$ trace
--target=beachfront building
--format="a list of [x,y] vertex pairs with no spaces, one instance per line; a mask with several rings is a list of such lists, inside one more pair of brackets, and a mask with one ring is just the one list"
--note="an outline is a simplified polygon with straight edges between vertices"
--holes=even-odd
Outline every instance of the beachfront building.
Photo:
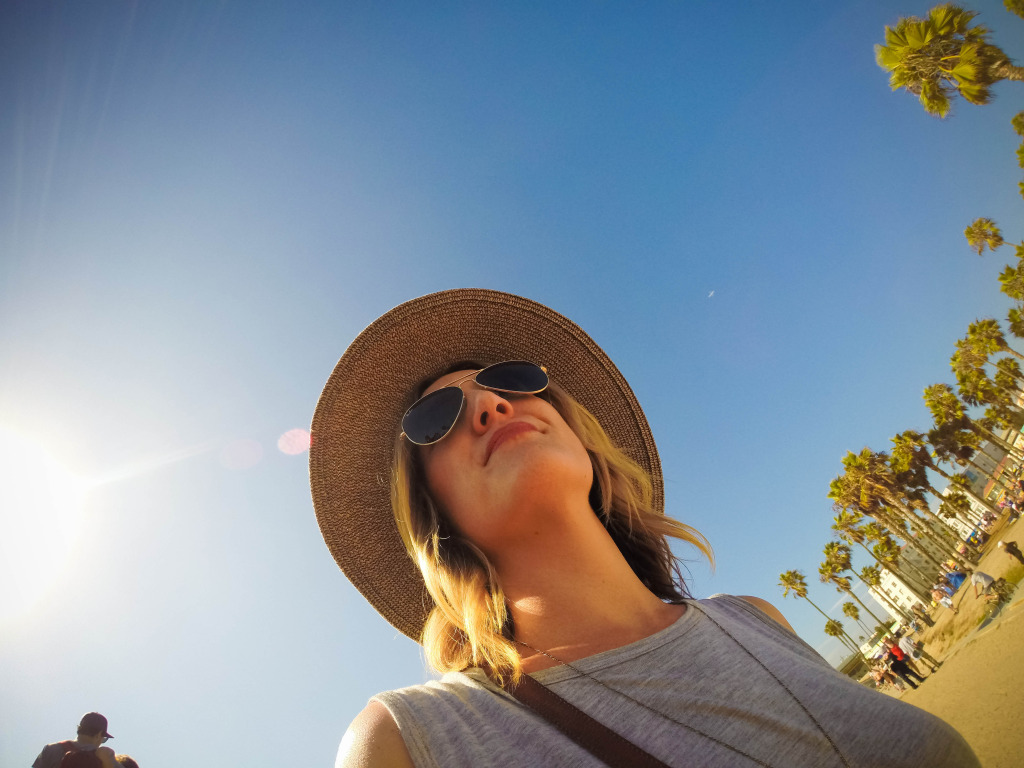
[[[889,571],[883,569],[879,587],[870,587],[869,592],[876,601],[883,606],[893,620],[903,622],[905,618],[902,612],[910,613],[913,606],[922,604],[918,597],[907,583]],[[929,608],[928,604],[923,604],[923,608]]]

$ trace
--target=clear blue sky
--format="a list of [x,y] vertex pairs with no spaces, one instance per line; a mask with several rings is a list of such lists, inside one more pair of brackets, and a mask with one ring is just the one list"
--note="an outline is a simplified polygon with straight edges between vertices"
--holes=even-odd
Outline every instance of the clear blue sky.
[[[306,457],[278,450],[281,434],[308,426],[319,391],[348,342],[375,317],[401,301],[440,289],[467,286],[505,289],[543,302],[580,323],[620,366],[647,412],[661,450],[669,512],[704,531],[716,548],[718,571],[692,561],[692,592],[755,594],[777,603],[807,641],[835,659],[814,610],[780,596],[778,573],[796,567],[813,579],[833,514],[825,494],[846,450],[886,449],[890,435],[929,424],[920,390],[945,379],[954,341],[975,317],[1006,315],[996,276],[1010,253],[980,259],[968,250],[961,231],[978,215],[997,219],[1009,241],[1023,238],[1012,115],[1024,108],[1024,86],[1001,83],[990,107],[959,104],[945,123],[928,117],[912,97],[891,91],[871,52],[885,25],[930,7],[920,2],[803,3],[615,2],[506,3],[18,2],[0,8],[0,473],[4,592],[0,601],[0,765],[27,766],[44,743],[70,736],[83,711],[107,713],[117,746],[148,768],[194,765],[330,765],[344,728],[374,692],[426,679],[419,649],[376,616],[338,571],[319,535],[309,498]],[[972,3],[1011,57],[1024,58],[1024,22],[989,0]],[[812,596],[828,607],[840,596],[812,580]]]

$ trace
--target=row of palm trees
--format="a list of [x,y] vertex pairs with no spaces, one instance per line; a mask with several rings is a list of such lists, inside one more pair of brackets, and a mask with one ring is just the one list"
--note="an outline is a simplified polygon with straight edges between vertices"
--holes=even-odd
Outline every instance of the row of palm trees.
[[[977,551],[944,522],[955,516],[969,528],[980,522],[983,511],[999,514],[991,499],[1012,489],[1002,470],[1007,463],[1024,463],[1024,453],[1014,443],[1003,438],[998,431],[1019,430],[1024,421],[1024,410],[1018,401],[1024,388],[1024,377],[1015,359],[1021,355],[1009,346],[996,320],[987,319],[971,323],[965,336],[958,341],[950,364],[959,385],[935,384],[925,388],[924,397],[935,423],[926,433],[907,429],[891,438],[892,450],[887,453],[865,448],[858,453],[848,452],[842,461],[844,471],[830,483],[829,495],[835,514],[830,528],[835,538],[824,546],[818,577],[849,596],[881,624],[885,623],[864,604],[853,591],[852,578],[858,578],[875,593],[891,613],[908,623],[916,617],[881,590],[882,575],[886,570],[901,581],[923,606],[930,602],[930,588],[946,561],[968,568]],[[805,576],[796,570],[779,575],[784,594],[808,599]],[[855,572],[852,561],[852,546],[857,546],[875,562]],[[826,618],[826,633],[848,640],[839,622],[814,605]],[[989,494],[976,493],[967,469],[988,479]],[[930,480],[934,472],[949,483],[941,493]],[[988,457],[988,463],[978,463],[980,454]],[[987,453],[992,445],[1001,451],[995,454]],[[932,510],[929,499],[934,499],[938,512]],[[983,414],[970,413],[985,406]]]
[[[956,384],[936,383],[925,388],[923,395],[933,422],[928,431],[904,430],[891,438],[891,450],[848,452],[842,461],[843,472],[831,482],[828,494],[834,513],[831,529],[835,539],[824,546],[818,577],[852,599],[843,605],[843,615],[859,623],[862,609],[884,628],[887,624],[855,595],[852,578],[860,578],[886,606],[890,614],[910,623],[915,613],[902,608],[880,588],[884,571],[896,576],[924,606],[930,602],[930,587],[946,561],[965,567],[978,553],[945,522],[957,517],[968,529],[978,524],[984,512],[999,513],[991,500],[1012,490],[1002,468],[1024,462],[1024,452],[1002,435],[1019,433],[1024,417],[1020,401],[1024,387],[1023,356],[1009,345],[999,321],[989,318],[970,323],[966,335],[957,341],[950,363]],[[1003,79],[1024,80],[1024,68],[1015,66],[1001,49],[990,42],[988,29],[972,23],[977,13],[948,4],[933,7],[926,18],[906,17],[885,31],[885,45],[876,46],[876,60],[891,74],[890,85],[918,95],[927,112],[942,117],[949,115],[951,99],[958,95],[977,105],[991,101],[991,86]],[[1015,302],[1007,317],[1007,329],[1015,338],[1024,338],[1024,245],[1016,246],[1016,265],[1007,265],[999,278],[1001,290]],[[810,599],[804,573],[792,569],[779,575],[783,594],[805,599],[826,618],[825,631],[855,652],[860,650],[838,619],[830,616]],[[997,224],[984,217],[971,224],[964,233],[970,246],[979,254],[1007,245]],[[852,561],[852,546],[859,547],[875,562],[855,572]],[[1008,10],[1024,17],[1024,0],[1005,0]],[[1014,130],[1024,137],[1024,111],[1013,119]],[[969,474],[986,478],[985,490],[979,493]],[[936,475],[947,482],[942,492],[931,481]],[[1024,142],[1017,157],[1024,168]]]

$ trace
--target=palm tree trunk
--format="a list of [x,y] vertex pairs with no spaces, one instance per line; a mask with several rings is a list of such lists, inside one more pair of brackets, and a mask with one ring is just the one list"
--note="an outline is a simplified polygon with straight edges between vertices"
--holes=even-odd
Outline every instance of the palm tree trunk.
[[[921,543],[912,536],[907,539],[904,535],[904,540],[933,564],[937,572],[941,570],[942,566],[941,562],[934,557]],[[905,519],[917,534],[926,538],[928,537],[928,533],[917,515],[912,513],[908,514],[909,508],[900,515],[900,519]]]
[[880,619],[854,594],[852,589],[849,590],[842,590],[844,591],[861,605],[867,613],[873,617],[876,621],[880,623],[885,623]]
[[[931,511],[926,505],[923,509],[928,517],[930,519],[942,525],[957,537],[962,542],[966,541],[959,533],[950,527],[946,521],[938,515]],[[940,503],[944,503],[948,499],[930,485],[926,485],[926,490],[934,496]]]
[[844,635],[848,640],[853,652],[860,656],[862,660],[867,661],[866,657],[860,650],[860,646],[844,629],[843,632]]
[[[964,567],[968,567],[966,560],[951,546],[938,537],[935,533],[914,511],[911,507],[907,506],[890,494],[887,502],[894,504],[920,536],[922,536],[930,541],[938,548],[940,552],[944,551],[955,561]],[[941,569],[941,563],[935,559],[922,545],[918,549],[925,553],[938,569]]]
[[[893,571],[893,567],[889,565],[882,560],[870,549],[861,541],[856,542],[878,563],[879,567],[889,572],[894,576],[901,579],[914,595],[924,602],[928,602],[918,593],[917,588],[919,586],[903,576],[902,573],[898,574]],[[873,586],[869,584],[869,587]]]
[[[977,496],[969,487],[956,485],[956,489],[959,490],[979,504],[983,506],[994,514],[998,514],[996,508],[987,501]],[[943,470],[937,463],[933,462],[930,468],[934,469],[940,475],[951,485],[955,485],[953,482],[953,477]]]
[[968,420],[972,430],[980,436],[984,436],[992,443],[996,444],[1005,451],[1010,456],[1020,461],[1024,459],[1024,453],[1014,447],[985,427],[972,420]]

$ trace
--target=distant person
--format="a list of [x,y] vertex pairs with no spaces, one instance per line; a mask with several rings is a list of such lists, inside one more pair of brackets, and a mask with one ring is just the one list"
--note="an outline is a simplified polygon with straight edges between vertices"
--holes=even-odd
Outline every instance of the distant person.
[[1024,554],[1019,548],[1015,541],[998,541],[998,547],[1017,560],[1022,564],[1024,564]]
[[905,654],[890,639],[885,645],[888,656],[888,663],[889,669],[906,683],[915,689],[919,686],[910,677],[916,678],[918,683],[924,683],[924,678],[920,675],[907,663]]
[[125,754],[117,754],[116,759],[117,763],[123,768],[139,768],[138,763],[132,758]]
[[951,610],[957,615],[958,610],[955,608],[949,595],[940,589],[936,587],[931,590],[931,596],[935,602]]
[[113,738],[107,731],[108,722],[106,717],[96,712],[89,712],[82,717],[77,730],[77,739],[47,744],[33,763],[32,768],[118,768],[113,750],[102,745],[106,740]]
[[964,571],[954,570],[946,573],[944,577],[945,582],[952,588],[953,594],[959,589],[966,579],[967,575]]
[[906,655],[908,659],[915,662],[919,660],[931,665],[931,672],[935,673],[940,663],[936,660],[922,648],[921,649],[909,634],[900,637],[898,646]]

